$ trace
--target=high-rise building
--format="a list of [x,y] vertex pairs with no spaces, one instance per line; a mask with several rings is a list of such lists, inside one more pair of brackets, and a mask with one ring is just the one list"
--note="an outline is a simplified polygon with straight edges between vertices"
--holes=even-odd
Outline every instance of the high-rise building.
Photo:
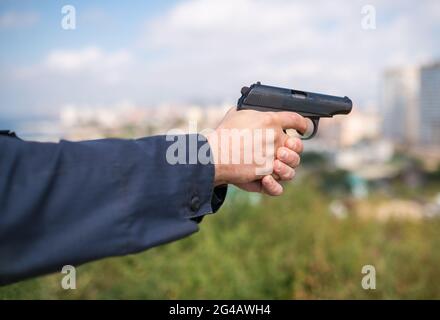
[[418,100],[420,85],[420,78],[419,69],[414,67],[407,67],[403,68],[399,68],[386,71],[384,75],[382,89],[382,99],[381,107],[384,118],[383,125],[383,135],[387,138],[396,143],[408,145],[412,145],[418,141],[419,131],[419,104]]
[[421,82],[420,89],[420,143],[427,146],[440,146],[440,62],[438,62],[433,64],[421,67],[420,78]]

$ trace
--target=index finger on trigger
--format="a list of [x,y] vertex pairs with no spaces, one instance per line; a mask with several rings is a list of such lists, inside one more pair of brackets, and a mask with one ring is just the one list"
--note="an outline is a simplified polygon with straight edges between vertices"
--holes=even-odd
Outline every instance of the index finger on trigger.
[[307,127],[308,125],[306,119],[297,113],[293,112],[283,111],[279,112],[277,112],[276,115],[278,122],[281,126],[283,130],[292,129],[294,129],[303,134],[307,131]]

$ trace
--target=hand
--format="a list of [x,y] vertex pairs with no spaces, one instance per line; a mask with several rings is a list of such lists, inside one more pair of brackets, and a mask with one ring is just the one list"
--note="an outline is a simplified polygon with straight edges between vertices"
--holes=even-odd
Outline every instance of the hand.
[[260,180],[242,184],[235,184],[242,189],[251,192],[259,192],[274,196],[282,195],[283,191],[283,185],[278,181],[285,181],[292,180],[295,175],[295,169],[300,163],[300,159],[299,155],[303,150],[303,145],[301,140],[297,138],[292,138],[290,137],[286,140],[285,147],[280,147],[277,152],[276,157],[277,158],[274,162],[274,173],[271,175],[266,175]]
[[[294,169],[300,162],[299,154],[303,148],[301,140],[291,138],[282,131],[286,129],[293,129],[304,133],[307,129],[307,121],[301,116],[292,112],[260,112],[252,110],[236,111],[235,107],[231,108],[215,131],[207,135],[207,139],[210,145],[214,159],[215,167],[215,185],[228,184],[234,184],[247,191],[262,192],[271,195],[280,195],[283,191],[282,187],[277,180],[291,180],[295,173]],[[251,141],[239,136],[244,132],[251,132]],[[261,145],[261,153],[257,154],[255,146]],[[268,138],[265,132],[272,132],[272,137]],[[253,134],[260,129],[263,134]],[[258,160],[256,155],[261,156],[264,161]],[[235,161],[230,160],[235,157]],[[235,139],[235,143],[231,142]]]

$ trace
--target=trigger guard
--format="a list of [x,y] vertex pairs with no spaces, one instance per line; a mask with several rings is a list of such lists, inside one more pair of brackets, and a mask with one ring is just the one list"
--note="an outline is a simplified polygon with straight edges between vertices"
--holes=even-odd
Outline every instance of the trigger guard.
[[[301,137],[301,140],[308,140],[314,137],[316,134],[318,130],[319,120],[319,118],[307,118],[310,119],[313,124],[313,130],[311,134],[309,136],[305,137]],[[300,133],[299,134],[302,136]]]

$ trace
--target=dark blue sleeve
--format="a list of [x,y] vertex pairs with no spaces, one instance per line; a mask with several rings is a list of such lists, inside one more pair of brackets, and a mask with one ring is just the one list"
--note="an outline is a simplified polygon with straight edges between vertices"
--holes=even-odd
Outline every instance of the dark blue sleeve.
[[[78,265],[85,262],[105,257],[133,253],[187,236],[198,230],[198,223],[205,214],[215,212],[221,205],[226,194],[226,187],[213,188],[214,168],[213,164],[167,164],[166,151],[172,141],[166,141],[165,136],[150,137],[136,140],[106,139],[93,141],[48,143],[29,142],[10,137],[0,137],[0,284],[6,284],[29,277],[61,270],[63,265]],[[197,142],[198,149],[206,142]]]

